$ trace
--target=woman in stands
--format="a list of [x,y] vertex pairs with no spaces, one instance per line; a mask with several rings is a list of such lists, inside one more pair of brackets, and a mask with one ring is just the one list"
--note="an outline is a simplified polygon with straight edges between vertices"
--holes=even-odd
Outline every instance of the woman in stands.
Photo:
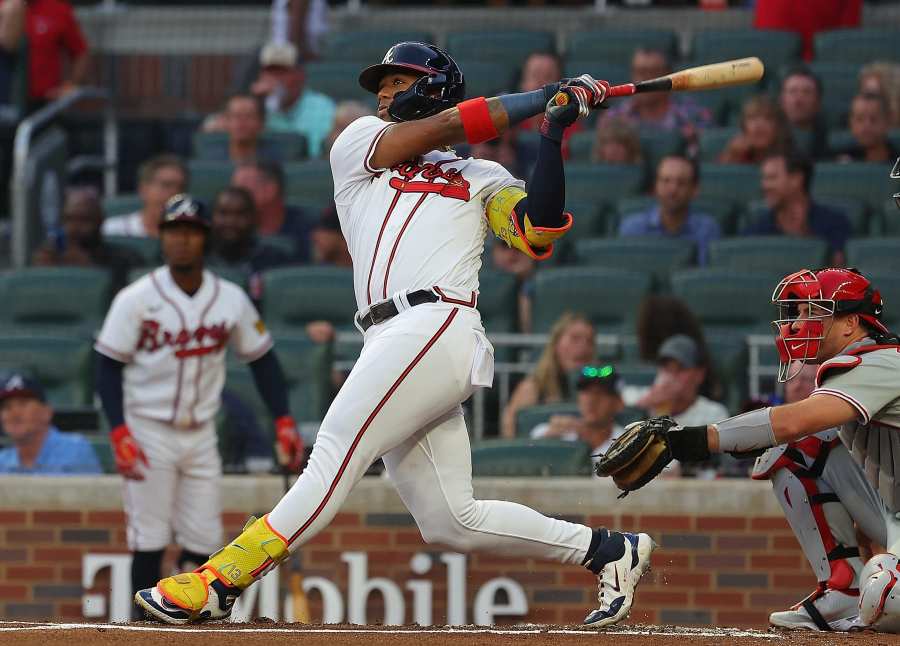
[[776,153],[784,153],[791,149],[792,143],[789,125],[782,111],[775,101],[766,95],[756,95],[747,100],[743,106],[740,126],[741,130],[728,143],[719,158],[719,163],[738,164],[760,164],[768,155]]

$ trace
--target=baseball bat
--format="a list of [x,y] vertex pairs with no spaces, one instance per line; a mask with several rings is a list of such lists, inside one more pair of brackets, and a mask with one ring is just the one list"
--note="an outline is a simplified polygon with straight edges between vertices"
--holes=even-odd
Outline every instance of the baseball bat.
[[629,96],[637,93],[665,91],[683,91],[715,89],[758,82],[764,74],[764,65],[758,57],[749,57],[710,64],[686,69],[661,77],[644,81],[611,86],[607,95],[609,97]]
[[[303,574],[299,562],[297,552],[290,557],[291,570],[289,576],[289,589],[291,593],[293,618],[294,622],[310,624],[311,620],[308,599],[303,587]],[[284,494],[286,494],[290,488],[290,482],[287,468],[282,468]]]

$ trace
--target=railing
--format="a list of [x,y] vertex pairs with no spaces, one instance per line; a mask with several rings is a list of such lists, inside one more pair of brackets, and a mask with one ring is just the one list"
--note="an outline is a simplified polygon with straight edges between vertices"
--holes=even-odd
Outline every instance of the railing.
[[33,140],[39,131],[73,105],[84,100],[101,100],[105,102],[103,135],[104,143],[104,154],[102,158],[80,157],[70,161],[70,166],[77,169],[90,168],[101,168],[104,173],[104,193],[109,196],[116,193],[118,130],[111,93],[105,89],[92,87],[82,87],[51,103],[21,121],[16,130],[13,151],[13,166],[10,184],[12,227],[12,261],[14,267],[25,267],[30,249],[28,237],[29,199],[36,199],[30,193],[34,188],[28,184]]

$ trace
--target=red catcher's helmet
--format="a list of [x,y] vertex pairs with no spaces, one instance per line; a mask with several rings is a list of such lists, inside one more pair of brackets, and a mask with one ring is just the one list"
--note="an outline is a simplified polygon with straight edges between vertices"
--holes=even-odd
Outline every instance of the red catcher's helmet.
[[[824,321],[837,314],[856,313],[873,329],[888,334],[888,330],[880,320],[883,310],[883,303],[880,294],[862,274],[851,268],[829,268],[816,271],[805,269],[785,277],[777,286],[772,297],[772,302],[776,305],[778,317],[773,323],[779,357],[779,381],[786,381],[795,376],[806,362],[816,359],[825,333]],[[796,369],[790,370],[792,361],[798,361]]]

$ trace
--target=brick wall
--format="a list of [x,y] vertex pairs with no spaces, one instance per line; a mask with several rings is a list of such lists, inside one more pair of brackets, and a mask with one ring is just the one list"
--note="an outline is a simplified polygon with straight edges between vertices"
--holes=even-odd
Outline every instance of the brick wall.
[[[766,625],[768,611],[785,608],[807,594],[816,583],[784,520],[779,515],[766,483],[745,482],[731,483],[664,482],[622,501],[614,501],[613,490],[595,482],[553,479],[540,481],[490,481],[476,484],[477,495],[513,499],[576,522],[651,532],[661,545],[654,558],[653,570],[642,586],[630,621],[648,623],[758,627]],[[115,477],[75,479],[21,479],[23,487],[2,481],[0,492],[0,618],[73,619],[82,617],[82,593],[109,594],[109,574],[100,574],[91,590],[81,589],[81,559],[88,553],[126,552],[123,518]],[[439,553],[441,548],[423,545],[412,518],[405,512],[387,482],[374,478],[354,493],[328,529],[308,543],[299,554],[306,577],[322,576],[337,585],[346,600],[348,567],[340,554],[357,550],[368,554],[368,577],[385,577],[403,587],[410,578],[433,582],[433,615],[437,624],[446,621],[447,570],[438,561],[424,576],[411,573],[410,560],[416,552]],[[528,598],[529,614],[509,621],[561,623],[580,622],[595,601],[591,575],[577,567],[475,554],[467,558],[467,620],[471,620],[475,590],[492,578],[508,576],[522,585]],[[277,479],[265,479],[248,488],[249,478],[228,478],[225,500],[231,500],[225,519],[229,536],[239,531],[249,513],[267,509],[279,495]],[[383,603],[379,594],[369,596],[368,621],[381,620]],[[322,616],[320,595],[313,593],[309,597],[314,618]],[[406,622],[411,622],[411,592],[405,590]],[[65,494],[57,490],[65,482]]]

